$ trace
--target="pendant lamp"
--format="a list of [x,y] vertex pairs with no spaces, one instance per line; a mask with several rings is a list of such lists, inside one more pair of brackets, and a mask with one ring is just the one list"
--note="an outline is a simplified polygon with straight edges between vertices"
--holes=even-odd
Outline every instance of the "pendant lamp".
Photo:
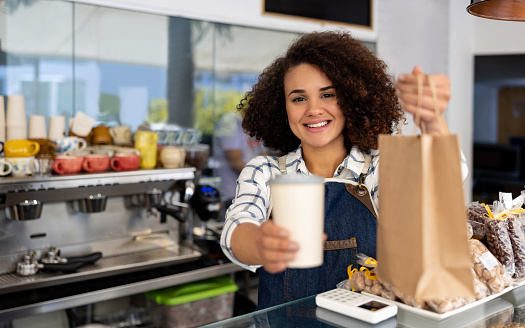
[[525,0],[471,0],[471,4],[467,8],[468,12],[473,15],[485,18],[500,20],[515,21],[525,21]]

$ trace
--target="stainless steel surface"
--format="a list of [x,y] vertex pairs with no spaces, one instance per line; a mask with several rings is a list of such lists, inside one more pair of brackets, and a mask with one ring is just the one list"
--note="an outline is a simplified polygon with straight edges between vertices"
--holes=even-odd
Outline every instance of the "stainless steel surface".
[[[161,195],[169,193],[169,203],[177,204],[181,209],[188,210],[188,216],[191,222],[192,211],[188,207],[196,177],[194,167],[176,169],[145,170],[57,176],[42,176],[0,179],[0,298],[20,293],[34,292],[36,297],[39,288],[52,291],[67,283],[71,286],[84,282],[88,284],[94,279],[110,279],[114,276],[138,272],[197,260],[201,255],[191,237],[191,225],[170,219],[163,222],[159,213],[155,208],[149,210],[143,197],[154,190],[162,190],[160,199],[151,199],[147,201],[166,202]],[[0,321],[7,317],[19,317],[31,314],[43,313],[109,299],[221,274],[223,270],[210,270],[179,274],[159,280],[147,281],[81,295],[68,294],[64,297],[50,301],[22,302],[13,304],[30,304],[0,311]],[[102,253],[102,257],[93,264],[87,264],[67,274],[42,270],[65,264],[39,263],[40,259],[50,254],[62,257],[81,257],[87,254]],[[42,205],[39,220],[10,220],[7,211],[25,200],[33,200]],[[27,277],[16,273],[17,266],[22,273],[33,274]],[[35,258],[24,261],[30,250]],[[60,250],[60,254],[52,254],[55,248]],[[229,270],[241,268],[232,265]]]
[[0,195],[4,201],[0,202],[0,207],[14,205],[29,199],[36,199],[47,205],[51,202],[61,202],[86,198],[93,194],[100,193],[110,197],[118,197],[145,193],[153,188],[167,190],[171,189],[172,181],[180,181],[193,180],[195,176],[195,168],[190,167],[175,169],[143,170],[104,173],[90,173],[74,175],[20,177],[5,177],[0,180]]
[[201,253],[189,247],[176,245],[171,247],[155,249],[137,252],[110,257],[104,257],[92,265],[88,265],[81,268],[74,273],[65,274],[52,272],[38,272],[37,274],[29,276],[22,276],[16,273],[0,275],[0,295],[12,292],[50,286],[89,279],[99,278],[105,276],[131,272],[140,270],[146,267],[149,269],[162,265],[188,262],[201,256]]
[[[184,202],[187,180],[193,183],[195,168],[182,168],[178,169],[146,170],[65,176],[35,177],[19,179],[7,178],[0,179],[0,207],[7,207],[28,199],[34,199],[44,204],[39,220],[17,221],[10,220],[4,211],[0,210],[0,274],[15,272],[17,263],[21,261],[28,250],[43,251],[53,246],[61,249],[65,257],[76,256],[99,251],[105,256],[112,256],[159,247],[151,244],[133,242],[136,236],[153,235],[160,233],[166,234],[177,243],[186,232],[179,229],[178,223],[172,220],[162,223],[157,212],[147,216],[145,206],[128,206],[124,200],[129,195],[142,195],[155,188],[169,191],[174,195],[174,199]],[[107,196],[105,211],[101,212],[84,213],[75,209],[74,203],[98,194]]]
[[139,282],[122,286],[94,291],[89,293],[80,294],[72,296],[33,304],[26,306],[12,309],[0,310],[0,320],[10,320],[22,317],[66,309],[98,302],[110,299],[138,294],[148,291],[172,286],[185,283],[209,278],[245,270],[240,267],[232,263],[228,263],[182,273],[155,279],[146,280]]

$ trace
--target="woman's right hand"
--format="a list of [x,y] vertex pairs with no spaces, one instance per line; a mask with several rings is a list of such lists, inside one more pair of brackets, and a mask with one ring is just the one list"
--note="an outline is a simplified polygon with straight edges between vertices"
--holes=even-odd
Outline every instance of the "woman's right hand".
[[270,273],[276,273],[284,271],[287,267],[287,262],[293,260],[299,247],[297,243],[290,240],[289,237],[289,232],[284,228],[278,226],[271,220],[267,220],[261,224],[255,237],[256,248],[258,252],[258,256],[265,270]]

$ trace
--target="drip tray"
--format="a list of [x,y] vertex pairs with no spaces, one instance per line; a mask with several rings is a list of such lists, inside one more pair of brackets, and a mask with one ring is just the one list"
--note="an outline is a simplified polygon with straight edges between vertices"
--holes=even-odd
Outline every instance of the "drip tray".
[[82,267],[74,273],[62,273],[39,271],[34,275],[25,277],[21,276],[16,273],[12,273],[0,275],[0,294],[68,283],[109,276],[163,266],[188,262],[198,259],[203,254],[190,247],[182,245],[152,249],[125,254],[106,257],[103,257],[93,264]]

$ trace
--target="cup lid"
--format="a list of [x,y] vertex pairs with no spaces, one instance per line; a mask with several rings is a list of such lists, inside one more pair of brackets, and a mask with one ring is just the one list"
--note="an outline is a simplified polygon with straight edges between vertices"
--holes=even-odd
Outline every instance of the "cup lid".
[[278,176],[270,181],[270,185],[275,184],[311,184],[324,183],[324,178],[314,175],[292,174],[285,174]]

